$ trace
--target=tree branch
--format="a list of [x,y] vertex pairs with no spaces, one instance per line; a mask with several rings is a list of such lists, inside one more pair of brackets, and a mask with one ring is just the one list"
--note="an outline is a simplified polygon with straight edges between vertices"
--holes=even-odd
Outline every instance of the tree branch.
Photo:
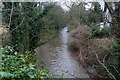
[[10,32],[12,32],[16,30],[19,26],[21,26],[24,21],[25,18],[23,18],[23,19],[19,25]]
[[105,5],[109,11],[110,14],[112,18],[113,23],[117,23],[116,19],[114,15],[112,7],[106,2],[105,1],[105,0],[104,1]]
[[11,10],[10,19],[9,23],[8,28],[10,28],[12,18],[11,20],[12,16],[13,10],[13,3],[12,1],[12,6]]

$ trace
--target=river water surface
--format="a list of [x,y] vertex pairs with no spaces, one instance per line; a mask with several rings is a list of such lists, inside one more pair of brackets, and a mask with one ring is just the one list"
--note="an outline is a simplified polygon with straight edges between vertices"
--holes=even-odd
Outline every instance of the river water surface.
[[[81,78],[89,78],[89,77],[85,70],[71,55],[71,53],[68,49],[67,44],[66,46],[67,42],[67,41],[69,34],[67,31],[68,30],[67,27],[63,27],[65,28],[61,29],[59,34],[58,37],[57,36],[54,40],[50,41],[47,43],[43,45],[42,45],[36,49],[36,53],[38,57],[38,62],[40,61],[44,61],[46,65],[45,64],[45,68],[49,69],[50,71],[56,73],[54,74],[59,74],[59,75],[63,73],[64,74],[64,78],[75,78],[75,76]],[[69,73],[65,73],[66,70]]]

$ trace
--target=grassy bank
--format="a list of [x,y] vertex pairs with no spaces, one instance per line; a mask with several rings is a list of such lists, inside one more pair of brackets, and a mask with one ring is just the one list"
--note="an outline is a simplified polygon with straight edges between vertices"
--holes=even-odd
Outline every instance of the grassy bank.
[[91,37],[92,33],[92,29],[90,27],[84,26],[79,26],[78,28],[71,31],[70,33],[68,45],[69,49],[73,52],[72,53],[76,55],[76,59],[79,60],[80,64],[85,67],[87,71],[93,79],[94,78],[107,78],[105,77],[109,78],[109,75],[105,68],[100,64],[102,63],[106,65],[104,66],[108,65],[105,63],[113,61],[115,61],[111,63],[115,63],[117,61],[113,58],[114,56],[113,54],[112,56],[113,47],[113,43],[115,40],[115,39],[108,37]]

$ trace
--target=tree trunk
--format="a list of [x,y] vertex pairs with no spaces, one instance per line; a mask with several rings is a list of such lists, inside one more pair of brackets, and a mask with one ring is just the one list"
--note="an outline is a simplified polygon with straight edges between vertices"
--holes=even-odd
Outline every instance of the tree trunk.
[[120,24],[116,17],[118,15],[115,15],[111,5],[110,5],[106,2],[105,1],[105,6],[109,11],[110,14],[112,18],[112,28],[111,32],[112,30],[111,35],[116,37],[117,39],[118,35],[118,29],[120,28],[118,28]]

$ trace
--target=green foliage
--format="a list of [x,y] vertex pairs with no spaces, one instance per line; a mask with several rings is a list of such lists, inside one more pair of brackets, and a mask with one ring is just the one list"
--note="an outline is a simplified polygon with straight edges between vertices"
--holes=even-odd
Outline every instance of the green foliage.
[[[106,56],[107,54],[106,58],[104,58],[105,61],[103,63],[105,65],[112,75],[114,75],[117,80],[119,80],[120,78],[120,68],[119,70],[120,66],[120,57],[119,59],[120,55],[120,48],[119,43],[120,41],[115,41],[111,43],[113,44],[113,45],[112,49],[106,52],[105,51],[104,57],[106,53]],[[105,76],[106,77],[107,75],[107,78],[111,78],[111,76],[107,73],[109,72],[106,72],[105,68],[101,65],[97,65],[97,69],[98,71],[101,76]],[[102,62],[103,58],[101,61]],[[105,73],[102,73],[103,72]]]
[[92,3],[93,9],[89,10],[88,15],[88,19],[87,17],[88,20],[87,25],[89,22],[89,26],[91,23],[97,23],[97,24],[103,21],[103,12],[101,8],[99,3],[98,2],[94,2]]
[[78,28],[78,24],[84,23],[85,21],[85,19],[87,15],[87,11],[85,9],[85,4],[86,3],[82,2],[77,4],[73,3],[69,11],[68,10],[69,17],[68,15],[69,19],[68,24],[72,25],[70,26],[75,26],[76,27],[77,26]]
[[[116,37],[120,39],[120,34],[119,36],[120,32],[120,3],[118,2],[116,2],[115,5],[114,15],[117,17],[115,17],[116,19],[117,24],[118,22],[118,26],[115,26],[113,27],[113,30],[115,29],[115,32]],[[116,25],[116,24],[115,23],[115,25]],[[114,27],[115,27],[117,28],[115,28]]]
[[120,42],[120,41],[116,41],[114,42],[113,43],[113,49],[112,53],[113,57],[111,57],[111,60],[115,61],[113,62],[108,61],[107,60],[106,65],[111,72],[116,78],[117,80],[118,78],[119,80],[120,76],[119,72],[120,74],[120,68],[119,70],[120,66],[120,44],[119,46]]
[[[12,7],[13,9],[11,21],[11,23],[9,27],[10,31],[10,33],[11,45],[14,47],[7,46],[3,48],[1,48],[2,50],[2,59],[0,64],[2,65],[2,68],[0,68],[1,72],[0,73],[0,77],[2,77],[2,79],[14,79],[21,78],[19,79],[25,78],[29,79],[34,78],[44,78],[53,77],[57,77],[60,75],[55,75],[48,70],[43,69],[44,66],[42,62],[39,69],[37,69],[36,60],[36,56],[33,52],[34,49],[38,46],[46,42],[55,36],[55,33],[65,24],[64,21],[64,12],[62,8],[58,5],[55,3],[42,3],[42,4],[38,2],[23,2],[25,3],[17,2],[12,2],[14,3],[8,2],[3,2],[4,7],[3,7],[2,11],[3,15],[3,19],[4,23],[9,24],[9,23],[11,12]],[[13,7],[12,6],[13,3]]]
[[68,15],[69,19],[69,22],[67,23],[73,26],[78,26],[76,27],[81,26],[78,24],[84,24],[89,26],[93,23],[97,24],[103,21],[103,12],[101,8],[99,3],[97,2],[95,2],[91,3],[91,7],[92,6],[89,10],[86,10],[86,5],[89,3],[81,2],[79,3],[73,3],[69,11],[68,10],[69,16]]
[[120,48],[119,42],[120,43],[119,41],[117,41],[113,43],[114,53],[116,56],[120,56],[120,52],[118,51],[120,51],[119,47]]
[[13,55],[11,54],[15,52],[14,51],[13,47],[9,46],[4,46],[6,47],[2,48],[1,47],[2,53],[10,55]]
[[119,70],[120,66],[120,40],[117,41],[113,43],[113,47],[114,51],[113,52],[116,57],[118,61],[117,67],[118,65],[118,70],[120,73],[120,68]]
[[[47,70],[40,68],[42,69],[37,69],[36,64],[36,55],[34,54],[30,51],[28,51],[24,53],[25,55],[15,52],[12,47],[8,46],[4,48],[2,48],[3,55],[2,53],[2,59],[0,64],[2,67],[0,69],[1,70],[0,73],[0,77],[3,79],[19,79],[17,78],[21,79],[25,78],[26,79],[39,78],[44,78],[53,77],[57,76]],[[42,63],[41,65],[43,65]]]
[[110,35],[111,27],[109,26],[110,27],[105,27],[100,30],[100,25],[98,24],[94,24],[90,26],[92,26],[92,36],[91,34],[90,38],[99,37],[97,38],[108,37]]
[[[7,2],[3,2],[4,6],[2,10],[3,16],[3,21],[7,24],[9,24],[10,16],[12,5],[13,3],[13,9],[11,21],[10,30],[10,34],[11,44],[14,48],[16,50],[20,52],[23,52],[28,50],[32,51],[41,44],[44,42],[42,41],[48,41],[52,37],[55,35],[52,33],[48,35],[45,34],[47,31],[48,33],[53,31],[54,32],[58,31],[65,23],[64,18],[64,12],[62,8],[58,5],[56,3],[50,2],[46,3],[32,2],[23,2],[25,3],[16,2],[10,3],[12,2],[5,3]],[[49,38],[44,38],[44,37],[48,37]]]

